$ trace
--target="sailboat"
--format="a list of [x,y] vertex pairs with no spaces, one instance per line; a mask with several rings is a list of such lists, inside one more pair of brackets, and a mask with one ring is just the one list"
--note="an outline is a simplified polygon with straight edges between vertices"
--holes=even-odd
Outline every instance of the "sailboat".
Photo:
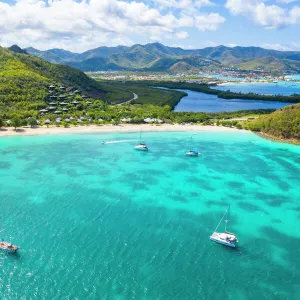
[[[4,241],[3,238],[0,242],[0,249],[4,251],[5,252],[12,253],[16,253],[20,248],[19,246],[15,245],[10,242]],[[5,230],[1,230],[0,232],[2,232]]]
[[195,150],[191,150],[192,142],[192,137],[191,135],[189,147],[190,150],[186,151],[185,155],[188,156],[195,157],[200,155],[201,153],[199,151]]
[[[210,237],[210,240],[230,247],[236,247],[236,243],[238,243],[238,240],[235,234],[231,233],[227,231],[227,225],[229,221],[229,214],[230,206],[229,204],[228,208],[223,216],[220,221],[217,227],[213,233]],[[217,232],[217,231],[223,220],[224,220],[225,224],[225,228],[224,232]],[[226,217],[227,217],[225,220],[224,219]]]
[[141,135],[141,130],[140,133],[140,139],[139,137],[140,143],[134,147],[135,150],[144,151],[148,151],[148,148],[146,144],[142,142]]

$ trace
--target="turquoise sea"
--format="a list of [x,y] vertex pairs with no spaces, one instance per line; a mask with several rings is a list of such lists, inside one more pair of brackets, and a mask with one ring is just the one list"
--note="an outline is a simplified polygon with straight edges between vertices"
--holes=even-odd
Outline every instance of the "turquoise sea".
[[233,92],[250,93],[254,93],[270,95],[285,95],[300,94],[300,82],[278,81],[278,83],[256,83],[258,82],[250,83],[230,83],[214,87],[214,88],[226,91],[229,90]]
[[[146,154],[132,150],[139,134],[67,135],[0,138],[0,191],[3,237],[7,239],[11,236],[14,242],[22,247],[17,255],[0,253],[0,299],[148,299],[179,300],[192,299],[231,299],[240,300],[251,299],[300,300],[300,147],[268,141],[253,134],[242,132],[198,133],[193,138],[195,148],[200,148],[202,155],[196,159],[184,156],[191,133],[144,133],[143,136],[151,150]],[[228,229],[238,235],[239,248],[233,249],[210,242],[209,237],[230,202],[232,218]],[[118,142],[103,145],[102,140]]]

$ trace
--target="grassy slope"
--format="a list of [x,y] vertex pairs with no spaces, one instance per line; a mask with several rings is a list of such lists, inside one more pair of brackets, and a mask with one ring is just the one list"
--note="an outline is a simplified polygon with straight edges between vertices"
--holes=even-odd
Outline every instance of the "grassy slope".
[[100,81],[101,84],[105,85],[106,88],[109,87],[114,90],[130,91],[136,93],[139,97],[132,104],[151,104],[159,106],[169,105],[173,109],[183,97],[187,95],[185,93],[174,91],[170,91],[159,89],[149,87],[147,82],[126,82],[108,81],[102,82]]

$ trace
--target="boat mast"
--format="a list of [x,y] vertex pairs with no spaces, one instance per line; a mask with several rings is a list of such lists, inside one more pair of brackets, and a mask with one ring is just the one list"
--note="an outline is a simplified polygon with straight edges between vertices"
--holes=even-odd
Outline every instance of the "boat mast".
[[230,203],[228,206],[227,212],[224,214],[227,214],[227,219],[225,221],[225,233],[227,230],[227,225],[229,221],[229,217]]
[[192,140],[193,134],[190,138],[188,146],[188,151],[191,151],[192,149]]
[[140,129],[140,136],[139,141],[140,139],[140,145],[142,143],[141,136],[142,129],[141,131]]
[[216,232],[221,223],[226,215],[228,211],[226,211],[222,217],[216,228],[214,232]]

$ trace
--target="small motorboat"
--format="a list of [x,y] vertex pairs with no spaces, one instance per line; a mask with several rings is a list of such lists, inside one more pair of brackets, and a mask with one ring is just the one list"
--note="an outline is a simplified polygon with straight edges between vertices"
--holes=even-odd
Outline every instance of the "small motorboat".
[[7,242],[2,240],[1,242],[0,240],[0,249],[4,251],[5,252],[12,253],[16,253],[20,248],[20,247],[13,244],[9,242]]
[[[232,233],[227,231],[227,225],[229,221],[228,218],[229,216],[230,205],[229,205],[227,210],[220,221],[217,227],[213,233],[210,237],[210,240],[222,244],[226,246],[232,247],[236,247],[236,243],[238,243],[238,240],[236,236]],[[225,228],[224,232],[217,232],[217,231],[225,216],[227,216],[227,219],[223,221],[225,222]]]
[[148,151],[148,148],[146,144],[140,143],[140,144],[135,146],[134,148],[135,150],[144,151]]

